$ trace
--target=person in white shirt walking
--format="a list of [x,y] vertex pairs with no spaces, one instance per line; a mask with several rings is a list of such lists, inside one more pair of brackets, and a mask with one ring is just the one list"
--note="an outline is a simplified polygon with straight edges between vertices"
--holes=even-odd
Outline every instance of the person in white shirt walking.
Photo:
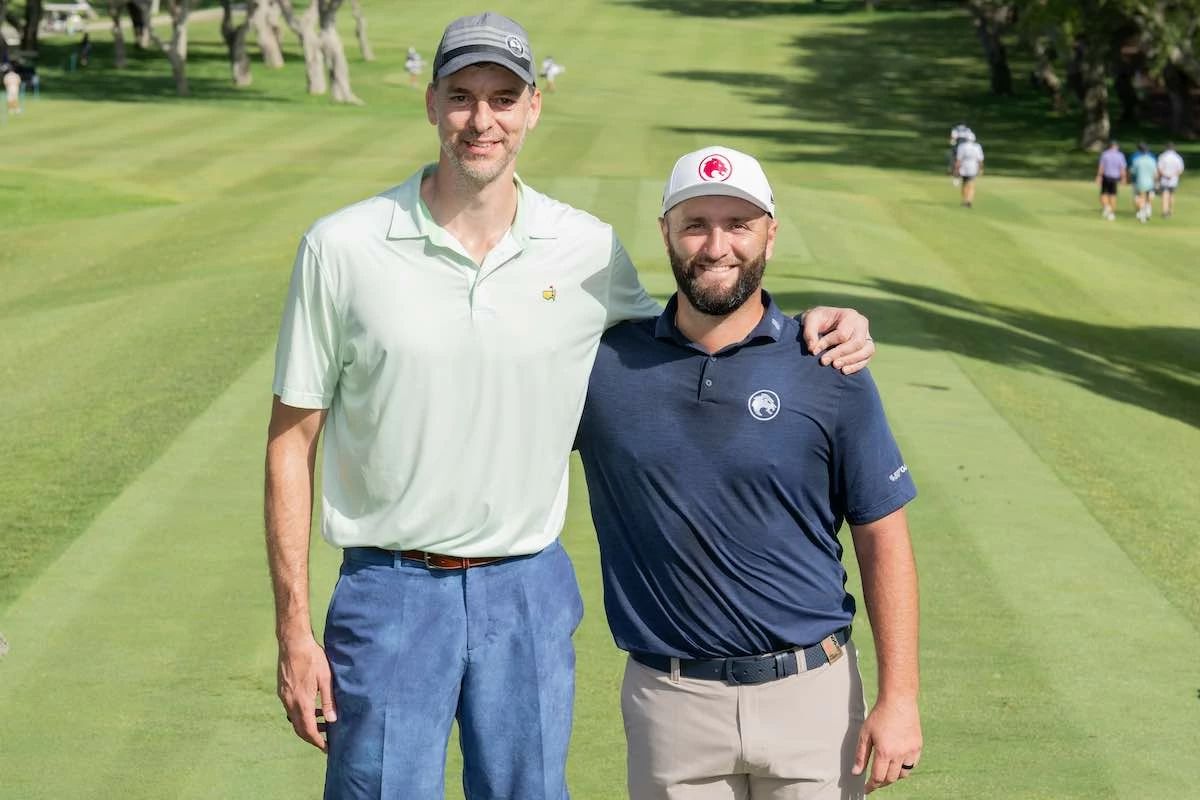
[[957,146],[955,161],[955,174],[962,180],[961,189],[962,205],[967,208],[972,208],[977,178],[983,173],[984,152],[981,146],[973,137]]
[[1174,196],[1178,186],[1180,177],[1184,169],[1183,159],[1175,149],[1174,143],[1168,142],[1165,151],[1158,156],[1157,165],[1161,198],[1161,208],[1163,217],[1168,218],[1173,214]]

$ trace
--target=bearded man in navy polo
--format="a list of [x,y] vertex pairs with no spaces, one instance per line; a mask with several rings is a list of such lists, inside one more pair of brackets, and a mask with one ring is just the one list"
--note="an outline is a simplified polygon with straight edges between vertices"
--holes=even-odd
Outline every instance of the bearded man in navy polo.
[[[584,464],[602,559],[606,611],[615,642],[629,653],[621,699],[628,746],[629,792],[632,800],[721,798],[846,800],[910,775],[923,747],[918,708],[918,595],[916,571],[904,508],[916,491],[890,430],[874,382],[866,370],[850,375],[824,367],[805,345],[798,321],[782,313],[761,284],[777,235],[773,192],[757,160],[725,147],[709,147],[680,158],[666,186],[660,226],[679,290],[658,318],[617,324],[604,335],[593,369],[577,442]],[[845,520],[851,527],[879,662],[877,702],[867,714],[851,631],[856,601],[846,590],[839,530]]]

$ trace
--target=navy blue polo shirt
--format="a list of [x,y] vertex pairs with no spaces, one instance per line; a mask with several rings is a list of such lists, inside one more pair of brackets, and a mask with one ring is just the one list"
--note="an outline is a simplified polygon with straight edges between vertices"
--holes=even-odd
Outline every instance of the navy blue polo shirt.
[[897,510],[915,497],[916,490],[889,428],[876,387],[866,369],[850,376],[820,364],[804,345],[798,321],[782,313],[764,291],[765,314],[757,327],[742,341],[711,356],[682,336],[674,324],[675,298],[659,318],[621,323],[605,332],[596,357],[578,437],[601,554],[606,613],[616,644],[624,650],[690,658],[756,654],[817,642],[853,620],[855,601],[847,592],[838,531],[844,521],[865,525]]

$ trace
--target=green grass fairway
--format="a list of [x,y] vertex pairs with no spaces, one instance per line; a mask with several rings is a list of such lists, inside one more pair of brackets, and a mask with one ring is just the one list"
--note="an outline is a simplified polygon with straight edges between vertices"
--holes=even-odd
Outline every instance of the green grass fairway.
[[[1074,118],[1044,116],[1041,98],[991,99],[972,26],[956,2],[898,0],[869,15],[858,2],[617,0],[570,4],[498,2],[529,25],[535,50],[568,66],[522,156],[522,176],[536,188],[612,221],[659,297],[673,290],[655,221],[663,180],[678,154],[717,141],[759,154],[775,186],[781,232],[766,284],[789,310],[821,302],[852,305],[869,314],[880,349],[873,370],[921,493],[910,513],[922,577],[924,761],[915,775],[883,797],[1083,800],[1194,796],[1200,778],[1200,478],[1200,176],[1185,174],[1176,218],[1136,225],[1123,190],[1117,223],[1099,220],[1092,155],[1072,151]],[[348,10],[341,20],[361,109],[304,96],[298,47],[289,39],[287,68],[271,74],[256,63],[250,90],[231,90],[215,22],[192,27],[192,99],[174,99],[164,58],[135,52],[128,74],[112,72],[107,34],[98,34],[91,68],[64,74],[66,43],[48,42],[42,97],[0,128],[0,379],[0,630],[12,647],[0,660],[0,797],[13,800],[318,797],[323,757],[293,736],[276,699],[271,601],[261,540],[260,486],[275,331],[297,238],[316,217],[399,182],[437,153],[420,92],[405,86],[404,49],[414,43],[429,61],[443,24],[476,5],[365,0],[377,62],[360,61]],[[624,743],[617,701],[623,659],[606,632],[582,475],[576,470],[566,541],[583,584],[588,611],[578,636],[579,688],[569,774],[576,799],[624,798]],[[962,210],[943,170],[946,130],[965,117],[979,134],[989,157],[974,210]],[[313,564],[314,607],[323,613],[339,555],[318,541]],[[873,683],[869,628],[861,617],[855,632]],[[1160,149],[1161,132],[1117,130],[1124,140],[1146,135]],[[448,797],[460,796],[453,745]],[[1188,146],[1183,157],[1200,173],[1200,147]]]

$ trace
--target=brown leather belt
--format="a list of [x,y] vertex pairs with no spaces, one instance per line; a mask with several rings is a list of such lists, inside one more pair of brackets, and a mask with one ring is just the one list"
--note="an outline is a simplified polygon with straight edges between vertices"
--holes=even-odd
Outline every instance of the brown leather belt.
[[402,558],[424,563],[428,569],[451,570],[468,569],[504,560],[508,557],[463,557],[439,554],[416,550],[404,550],[399,553]]

